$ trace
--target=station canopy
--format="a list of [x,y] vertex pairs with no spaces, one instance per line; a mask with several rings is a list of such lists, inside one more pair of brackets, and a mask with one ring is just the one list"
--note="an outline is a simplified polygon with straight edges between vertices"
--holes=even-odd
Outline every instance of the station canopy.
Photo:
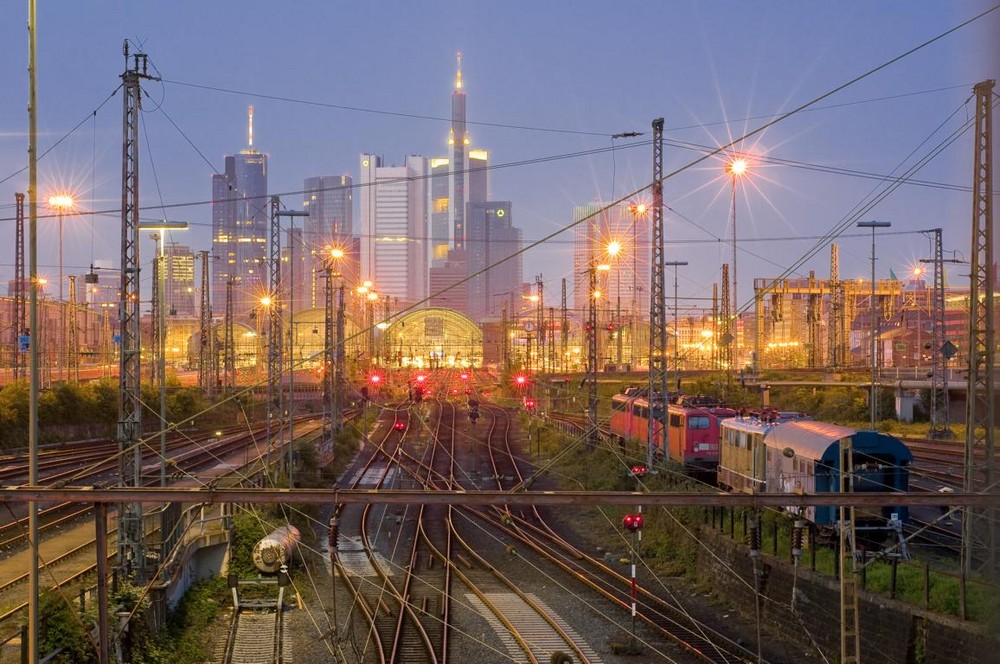
[[381,340],[386,359],[394,366],[425,368],[458,367],[473,367],[482,365],[483,337],[481,328],[468,317],[454,310],[442,308],[428,308],[413,311],[392,318],[381,331]]

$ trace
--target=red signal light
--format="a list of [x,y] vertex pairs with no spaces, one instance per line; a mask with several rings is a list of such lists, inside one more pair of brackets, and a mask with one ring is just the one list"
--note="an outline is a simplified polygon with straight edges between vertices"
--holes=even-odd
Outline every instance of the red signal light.
[[647,467],[643,464],[639,464],[632,466],[631,471],[632,475],[638,478],[642,478],[646,475],[648,471]]
[[514,380],[516,386],[520,388],[527,386],[528,382],[529,382],[527,377],[523,375],[517,375]]
[[469,376],[468,375],[467,373],[462,373],[460,376],[462,380],[467,380]]
[[382,379],[381,375],[376,373],[372,373],[368,378],[369,382],[374,385],[380,383]]
[[422,374],[416,376],[416,380],[418,383],[422,383],[426,381],[426,376]]
[[635,532],[641,530],[643,526],[643,519],[642,514],[626,514],[623,519],[623,527],[631,532]]
[[403,431],[406,427],[406,423],[403,421],[396,421],[394,424],[394,428],[399,431]]
[[526,400],[525,401],[525,407],[529,409],[531,409],[535,408],[536,404],[536,403],[534,399],[528,399]]

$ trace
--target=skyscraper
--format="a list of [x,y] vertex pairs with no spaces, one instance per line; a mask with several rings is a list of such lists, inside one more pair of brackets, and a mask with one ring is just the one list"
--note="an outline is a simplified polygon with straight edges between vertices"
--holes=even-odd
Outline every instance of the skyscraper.
[[459,53],[455,84],[451,99],[451,125],[448,138],[449,156],[430,159],[430,171],[431,265],[437,267],[444,266],[449,249],[465,249],[467,204],[488,200],[488,151],[481,149],[471,149],[471,140],[466,127],[466,96],[463,85],[461,65],[461,53]]
[[521,229],[514,227],[512,223],[511,205],[510,201],[470,202],[468,206],[466,245],[467,269],[471,279],[467,282],[468,294],[468,315],[474,320],[479,321],[486,317],[499,315],[504,301],[519,299],[523,269],[523,260],[521,254],[508,258],[521,249],[522,237]]
[[427,188],[426,178],[428,167],[427,158],[415,155],[406,156],[404,166],[382,166],[382,157],[372,154],[362,154],[360,159],[361,183],[361,278],[373,281],[375,289],[382,295],[398,299],[401,305],[409,305],[424,299],[427,295],[428,269],[427,228],[428,224]]
[[[303,224],[301,255],[304,298],[299,304],[312,307],[322,306],[325,262],[329,257],[329,253],[334,247],[350,255],[353,242],[353,179],[348,175],[310,177],[305,179],[303,189],[304,193],[303,210],[309,213]],[[345,278],[352,282],[357,279],[357,266],[355,262],[342,261],[340,268]]]
[[226,156],[224,173],[212,175],[213,201],[213,242],[212,299],[214,311],[225,311],[226,305],[227,282],[232,281],[233,312],[236,318],[246,320],[267,287],[266,267],[268,228],[267,155],[253,147],[253,106],[249,110],[248,146],[234,155]]
[[353,233],[353,181],[350,175],[308,177],[304,181],[304,195],[303,210],[310,212],[304,223],[304,239],[312,247],[321,247],[336,246],[343,248],[347,246]]
[[166,270],[164,277],[166,313],[170,316],[178,316],[187,317],[196,315],[195,302],[195,266],[194,254],[188,246],[171,243],[167,243],[164,248],[164,262]]

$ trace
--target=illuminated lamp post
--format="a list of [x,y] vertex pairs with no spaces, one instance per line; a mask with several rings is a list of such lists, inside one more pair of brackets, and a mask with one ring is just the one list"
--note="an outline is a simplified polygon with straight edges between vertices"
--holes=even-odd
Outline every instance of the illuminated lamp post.
[[[726,166],[726,171],[729,175],[732,183],[731,194],[732,255],[732,300],[731,311],[734,318],[732,323],[733,343],[737,343],[736,337],[737,329],[736,320],[739,315],[739,307],[737,273],[737,188],[738,182],[747,172],[750,164],[746,158],[738,157],[730,161]],[[758,361],[757,356],[759,349],[755,348],[754,353],[753,372],[757,372]],[[738,365],[738,344],[734,356],[734,363]],[[760,325],[760,321],[755,321],[755,325]]]
[[860,221],[855,225],[859,228],[870,228],[872,232],[871,257],[870,311],[871,315],[870,346],[871,357],[870,366],[871,373],[870,378],[870,427],[872,431],[876,431],[876,424],[878,404],[878,399],[876,394],[878,363],[878,347],[880,340],[880,328],[877,310],[875,304],[876,282],[876,229],[891,227],[891,222],[879,221]]
[[49,206],[57,212],[58,216],[58,298],[60,314],[60,336],[59,343],[61,360],[58,361],[59,367],[59,379],[64,380],[64,365],[66,361],[65,354],[69,352],[66,336],[66,311],[64,304],[63,282],[64,278],[63,269],[63,224],[65,212],[73,209],[75,202],[73,197],[65,194],[50,196],[48,202]]

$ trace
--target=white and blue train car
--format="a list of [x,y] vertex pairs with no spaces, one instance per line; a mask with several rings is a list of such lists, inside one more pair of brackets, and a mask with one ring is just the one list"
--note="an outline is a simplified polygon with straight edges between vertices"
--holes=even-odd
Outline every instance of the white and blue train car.
[[[914,456],[900,440],[891,435],[815,421],[764,423],[748,418],[735,418],[721,423],[719,482],[727,489],[751,493],[784,493],[807,494],[838,492],[840,488],[840,442],[849,441],[852,447],[853,492],[908,492],[910,464]],[[861,529],[889,527],[892,520],[906,521],[908,515],[906,506],[893,506],[888,499],[884,506],[870,510],[856,510],[856,522]],[[788,507],[789,510],[821,527],[834,526],[838,519],[837,506]]]

